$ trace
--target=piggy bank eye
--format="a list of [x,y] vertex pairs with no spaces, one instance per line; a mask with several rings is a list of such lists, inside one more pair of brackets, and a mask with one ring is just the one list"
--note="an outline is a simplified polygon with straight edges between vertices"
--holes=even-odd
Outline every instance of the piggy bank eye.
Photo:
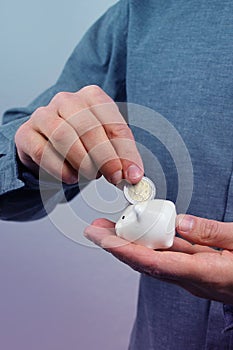
[[122,219],[125,219],[125,216],[123,214]]

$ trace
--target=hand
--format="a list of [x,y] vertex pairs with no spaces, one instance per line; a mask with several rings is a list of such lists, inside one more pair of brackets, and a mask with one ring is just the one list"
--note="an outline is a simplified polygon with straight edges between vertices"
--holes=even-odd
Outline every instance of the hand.
[[[114,255],[117,258],[139,272],[147,274],[155,278],[176,284],[184,288],[193,294],[199,297],[218,301],[233,305],[233,223],[224,223],[200,218],[188,215],[179,215],[177,218],[177,230],[186,240],[176,237],[172,248],[165,251],[157,251],[132,243],[127,242],[115,235],[114,223],[104,219],[95,220],[92,225],[86,229],[85,234],[92,241]],[[217,247],[223,249],[220,251],[209,247]]]
[[109,96],[97,86],[88,86],[75,93],[63,92],[57,94],[46,107],[40,107],[33,113],[30,119],[19,128],[15,136],[15,142],[19,158],[23,164],[37,174],[40,167],[53,176],[68,184],[77,183],[80,174],[88,179],[93,179],[103,174],[110,183],[117,184],[124,178],[132,183],[136,183],[143,177],[143,165],[132,134],[124,119],[120,113],[117,106]]

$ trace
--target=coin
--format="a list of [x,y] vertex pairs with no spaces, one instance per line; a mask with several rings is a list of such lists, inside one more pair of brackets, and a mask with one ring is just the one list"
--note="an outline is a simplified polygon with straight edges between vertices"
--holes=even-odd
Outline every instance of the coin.
[[133,185],[131,184],[126,184],[123,189],[123,190],[126,200],[132,204],[135,204],[141,202],[154,199],[156,193],[156,189],[154,184],[149,178],[145,177],[143,177],[139,183]]

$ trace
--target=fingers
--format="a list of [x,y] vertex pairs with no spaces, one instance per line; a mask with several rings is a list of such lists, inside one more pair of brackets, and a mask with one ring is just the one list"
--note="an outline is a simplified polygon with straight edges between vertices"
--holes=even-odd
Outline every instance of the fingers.
[[[81,175],[89,179],[95,178],[98,171],[95,165],[90,157],[86,151],[84,146],[73,127],[69,124],[63,119],[57,115],[55,111],[49,107],[43,107],[36,111],[32,116],[29,122],[32,130],[36,130],[39,134],[43,135],[48,141],[47,147],[53,147],[56,152],[65,160],[67,161],[72,168],[77,170]],[[45,154],[42,158],[46,159]],[[44,166],[41,163],[40,166]]]
[[233,223],[226,223],[210,220],[189,215],[178,215],[177,220],[177,231],[185,238],[189,241],[200,244],[200,245],[216,247],[231,250],[233,249]]
[[107,219],[102,218],[98,218],[93,221],[91,226],[100,227],[104,228],[113,229],[114,235],[115,233],[115,229],[114,231],[115,225],[115,223]]
[[216,252],[213,249],[205,246],[203,246],[196,244],[192,244],[181,238],[175,236],[173,246],[167,250],[177,252],[182,252],[188,254],[194,254],[204,252],[210,252],[208,253]]
[[91,109],[98,119],[103,126],[107,136],[120,159],[122,164],[123,178],[130,180],[131,183],[137,183],[141,177],[143,172],[143,164],[140,156],[137,149],[133,135],[130,129],[127,125],[124,119],[120,113],[118,108],[115,103],[111,102],[111,103],[100,104],[95,106],[92,106]]
[[[144,172],[141,158],[137,150],[135,142],[132,134],[124,119],[120,113],[118,107],[108,95],[101,89],[97,86],[88,86],[75,93],[59,93],[52,101],[52,106],[56,109],[58,114],[72,126],[81,140],[88,154],[95,164],[98,170],[105,176],[107,180],[115,184],[119,183],[124,178],[132,183],[137,183],[142,177]],[[129,166],[134,165],[134,167]]]
[[[44,169],[48,173],[59,180],[71,184],[78,182],[78,174],[55,150],[51,145],[41,134],[32,131],[28,133],[27,138],[22,138],[20,151],[18,152],[21,160],[25,165],[31,168],[34,173],[38,176],[39,174],[39,167],[36,165],[39,164],[41,169]],[[25,131],[27,134],[27,129],[25,126]]]
[[173,248],[179,250],[184,249],[185,252],[169,251],[157,251],[138,245],[127,242],[120,238],[115,236],[114,231],[114,223],[103,219],[99,219],[86,229],[86,236],[91,240],[113,254],[117,258],[137,271],[158,279],[178,285],[184,288],[194,295],[224,302],[231,303],[232,297],[232,270],[233,262],[232,253],[228,251],[217,251],[208,247],[194,246],[192,248],[191,244],[180,239],[176,239]]
[[200,270],[194,256],[178,252],[166,251],[155,251],[146,247],[128,242],[114,234],[114,224],[108,221],[102,219],[95,222],[85,230],[85,236],[96,244],[100,246],[112,254],[117,258],[130,266],[137,271],[148,274],[154,277],[162,279],[192,279],[197,273]]
[[[98,233],[101,239],[102,238],[107,237],[110,233],[115,236],[115,241],[113,242],[118,242],[120,247],[121,246],[127,244],[128,244],[128,242],[116,236],[115,231],[115,223],[109,220],[105,219],[101,218],[103,219],[96,219],[92,224],[90,227],[91,232],[89,232],[93,234],[93,238],[94,240]],[[174,241],[172,248],[166,249],[167,251],[180,252],[188,254],[194,254],[204,252],[209,252],[211,253],[216,251],[211,248],[195,244],[196,245],[194,245],[187,241],[181,238],[175,236]],[[105,248],[107,248],[106,244],[106,241],[105,244]],[[110,246],[108,248],[111,248],[111,244]],[[100,240],[97,241],[100,243]],[[97,230],[98,228],[98,232],[97,234]],[[166,250],[162,250],[163,252]],[[108,242],[111,243],[111,241]]]
[[115,223],[111,222],[110,220],[104,219],[97,219],[89,226],[85,229],[84,235],[90,240],[101,247],[106,250],[126,245],[128,244],[128,242],[121,238],[116,236],[115,229]]
[[[137,149],[133,135],[112,99],[98,87],[94,86],[90,86],[80,90],[76,93],[59,93],[52,100],[48,106],[37,109],[33,114],[28,123],[30,132],[35,131],[50,143],[49,148],[55,155],[63,157],[70,168],[74,169],[89,179],[96,178],[97,174],[102,174],[110,182],[118,184],[123,178],[132,183],[137,183],[142,177],[144,172],[142,161]],[[22,140],[17,139],[17,148],[22,155]],[[41,138],[40,148],[44,148],[44,143]],[[34,158],[30,152],[32,160]]]

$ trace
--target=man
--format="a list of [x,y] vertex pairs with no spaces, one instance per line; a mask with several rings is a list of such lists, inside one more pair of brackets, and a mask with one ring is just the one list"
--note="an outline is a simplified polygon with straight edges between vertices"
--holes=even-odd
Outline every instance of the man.
[[[70,200],[78,191],[79,174],[89,179],[104,175],[112,184],[117,184],[123,179],[135,184],[143,177],[144,166],[148,168],[147,159],[141,159],[134,142],[134,138],[152,150],[162,165],[167,182],[167,197],[175,202],[177,193],[177,174],[168,150],[139,128],[133,128],[133,135],[112,101],[125,101],[148,107],[160,113],[172,124],[182,137],[192,160],[194,181],[193,194],[188,210],[192,216],[179,217],[177,230],[187,241],[176,238],[172,251],[158,252],[123,242],[113,234],[114,224],[103,219],[95,222],[85,231],[88,237],[134,268],[142,272],[139,295],[138,312],[131,339],[130,349],[227,349],[233,347],[233,320],[232,233],[233,229],[232,116],[233,105],[232,92],[232,2],[206,1],[131,1],[122,0],[115,5],[93,26],[73,52],[56,84],[39,97],[26,109],[8,111],[4,117],[4,124],[1,128],[1,186],[1,219],[16,220],[35,219],[46,214],[40,195],[38,178],[39,166],[52,176],[40,184],[46,194],[44,198],[47,210],[51,210],[58,202],[63,200],[63,192],[57,187],[55,178],[62,179],[65,184],[65,196]],[[151,120],[151,128],[156,129],[155,120]],[[157,174],[149,174],[155,180]],[[18,153],[15,158],[15,144]],[[214,250],[208,246],[222,249]]]

